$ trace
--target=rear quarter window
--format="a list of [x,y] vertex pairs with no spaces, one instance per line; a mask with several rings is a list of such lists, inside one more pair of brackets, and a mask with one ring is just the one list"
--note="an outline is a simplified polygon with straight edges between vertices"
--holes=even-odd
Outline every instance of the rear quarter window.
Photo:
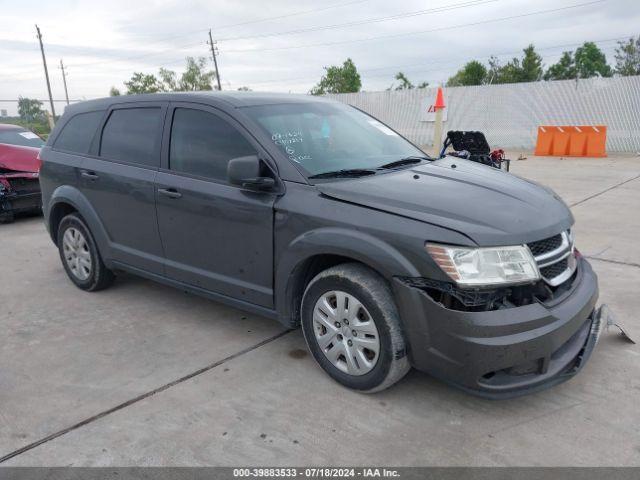
[[158,168],[160,163],[159,148],[159,140],[161,132],[161,107],[133,107],[113,110],[103,129],[100,150],[100,156],[108,159]]
[[96,111],[78,114],[72,117],[65,125],[55,141],[53,148],[74,153],[87,154],[99,124],[103,116],[105,111]]

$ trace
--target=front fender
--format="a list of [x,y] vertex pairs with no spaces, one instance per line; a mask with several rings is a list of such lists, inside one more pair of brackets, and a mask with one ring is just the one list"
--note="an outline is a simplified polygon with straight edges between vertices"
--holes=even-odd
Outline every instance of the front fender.
[[56,236],[57,232],[51,227],[53,219],[52,213],[56,211],[56,205],[63,204],[71,205],[85,221],[92,234],[105,263],[109,267],[109,260],[111,257],[110,240],[106,229],[88,200],[77,188],[69,185],[63,185],[56,188],[53,192],[48,202],[44,213],[46,220],[47,227],[54,243],[57,241]]
[[350,258],[371,267],[391,283],[392,276],[406,276],[413,277],[420,276],[419,272],[411,262],[395,248],[389,244],[369,234],[359,231],[336,227],[324,227],[303,234],[295,238],[289,245],[282,249],[282,255],[278,260],[275,277],[276,307],[279,319],[286,324],[294,324],[298,313],[295,303],[296,288],[300,282],[304,281],[304,266],[314,257],[321,255],[337,255]]

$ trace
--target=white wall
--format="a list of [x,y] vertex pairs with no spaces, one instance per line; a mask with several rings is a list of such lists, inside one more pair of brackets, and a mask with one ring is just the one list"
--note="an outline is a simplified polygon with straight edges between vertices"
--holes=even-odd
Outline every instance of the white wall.
[[[576,80],[444,88],[445,100],[448,110],[448,118],[444,125],[444,133],[448,130],[479,130],[484,132],[492,148],[508,148],[529,151],[534,149],[538,125],[604,125],[608,126],[607,150],[611,152],[640,152],[640,76],[632,77],[598,78]],[[358,107],[387,123],[415,143],[431,146],[433,139],[433,123],[420,121],[427,106],[435,100],[436,88],[399,91],[365,92],[350,94],[334,94],[326,96]]]

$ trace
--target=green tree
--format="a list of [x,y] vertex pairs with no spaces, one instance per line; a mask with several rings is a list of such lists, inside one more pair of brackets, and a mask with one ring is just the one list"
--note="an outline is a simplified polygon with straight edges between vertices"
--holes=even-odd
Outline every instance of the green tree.
[[450,87],[457,86],[463,86],[480,85],[484,83],[487,77],[487,69],[481,62],[474,60],[469,62],[453,76],[448,79],[446,85]]
[[615,51],[615,59],[616,61],[615,72],[623,76],[640,75],[640,34],[637,39],[631,38],[626,42],[619,41],[618,46]]
[[187,57],[186,60],[187,63],[185,72],[182,75],[178,84],[178,91],[192,91],[213,90],[212,82],[215,78],[215,72],[211,71],[206,71],[206,59],[203,57],[196,59],[192,57]]
[[177,74],[173,71],[164,68],[159,68],[159,77],[160,91],[178,91]]
[[581,47],[577,48],[574,56],[576,69],[577,78],[588,78],[596,76],[608,77],[612,76],[612,72],[611,68],[607,63],[605,54],[599,49],[595,43],[591,42],[585,42]]
[[524,55],[522,59],[521,65],[520,82],[531,82],[540,80],[543,74],[542,57],[536,52],[533,44],[531,44],[523,50]]
[[124,83],[127,88],[127,94],[156,93],[162,90],[162,85],[154,74],[146,74],[139,72],[135,72],[129,81],[125,81]]
[[544,74],[544,80],[563,80],[576,78],[576,70],[573,52],[569,51],[564,51],[558,62],[550,66]]
[[28,124],[39,122],[46,122],[46,115],[43,107],[43,103],[37,99],[33,99],[20,96],[18,100],[18,113],[22,121],[26,122]]
[[417,85],[419,86],[415,87],[419,89],[427,88],[429,86],[429,82],[428,81],[424,81]]
[[522,58],[515,57],[502,66],[496,57],[492,56],[489,61],[489,69],[487,73],[487,83],[492,83],[497,84],[527,82],[537,81],[541,79],[543,74],[542,62],[542,58],[535,50],[534,46],[531,44],[524,49]]
[[487,71],[486,82],[490,84],[495,83],[501,83],[499,82],[502,66],[498,58],[494,56],[491,56],[488,61],[489,67]]
[[179,78],[177,73],[171,70],[164,68],[160,68],[157,76],[150,74],[145,74],[138,72],[134,73],[130,80],[124,83],[127,87],[127,94],[151,93],[177,91],[192,91],[213,90],[212,82],[215,78],[215,72],[206,70],[206,59],[202,57],[196,59],[192,57],[186,57],[186,68]]
[[120,90],[114,86],[112,86],[109,92],[109,96],[120,96],[121,94]]
[[403,72],[399,72],[395,75],[395,79],[399,81],[399,85],[395,87],[395,91],[396,90],[414,89],[414,85],[409,80]]
[[326,73],[322,77],[319,83],[310,90],[311,95],[319,95],[327,93],[349,93],[361,91],[361,78],[353,61],[349,58],[340,66],[325,67]]

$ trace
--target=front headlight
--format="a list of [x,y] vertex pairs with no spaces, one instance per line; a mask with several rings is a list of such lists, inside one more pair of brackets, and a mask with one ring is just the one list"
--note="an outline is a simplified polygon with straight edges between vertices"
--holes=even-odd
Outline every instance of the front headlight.
[[536,263],[528,247],[524,246],[514,246],[479,248],[460,247],[427,243],[425,249],[443,271],[460,286],[483,286],[532,282],[540,279],[540,274]]

